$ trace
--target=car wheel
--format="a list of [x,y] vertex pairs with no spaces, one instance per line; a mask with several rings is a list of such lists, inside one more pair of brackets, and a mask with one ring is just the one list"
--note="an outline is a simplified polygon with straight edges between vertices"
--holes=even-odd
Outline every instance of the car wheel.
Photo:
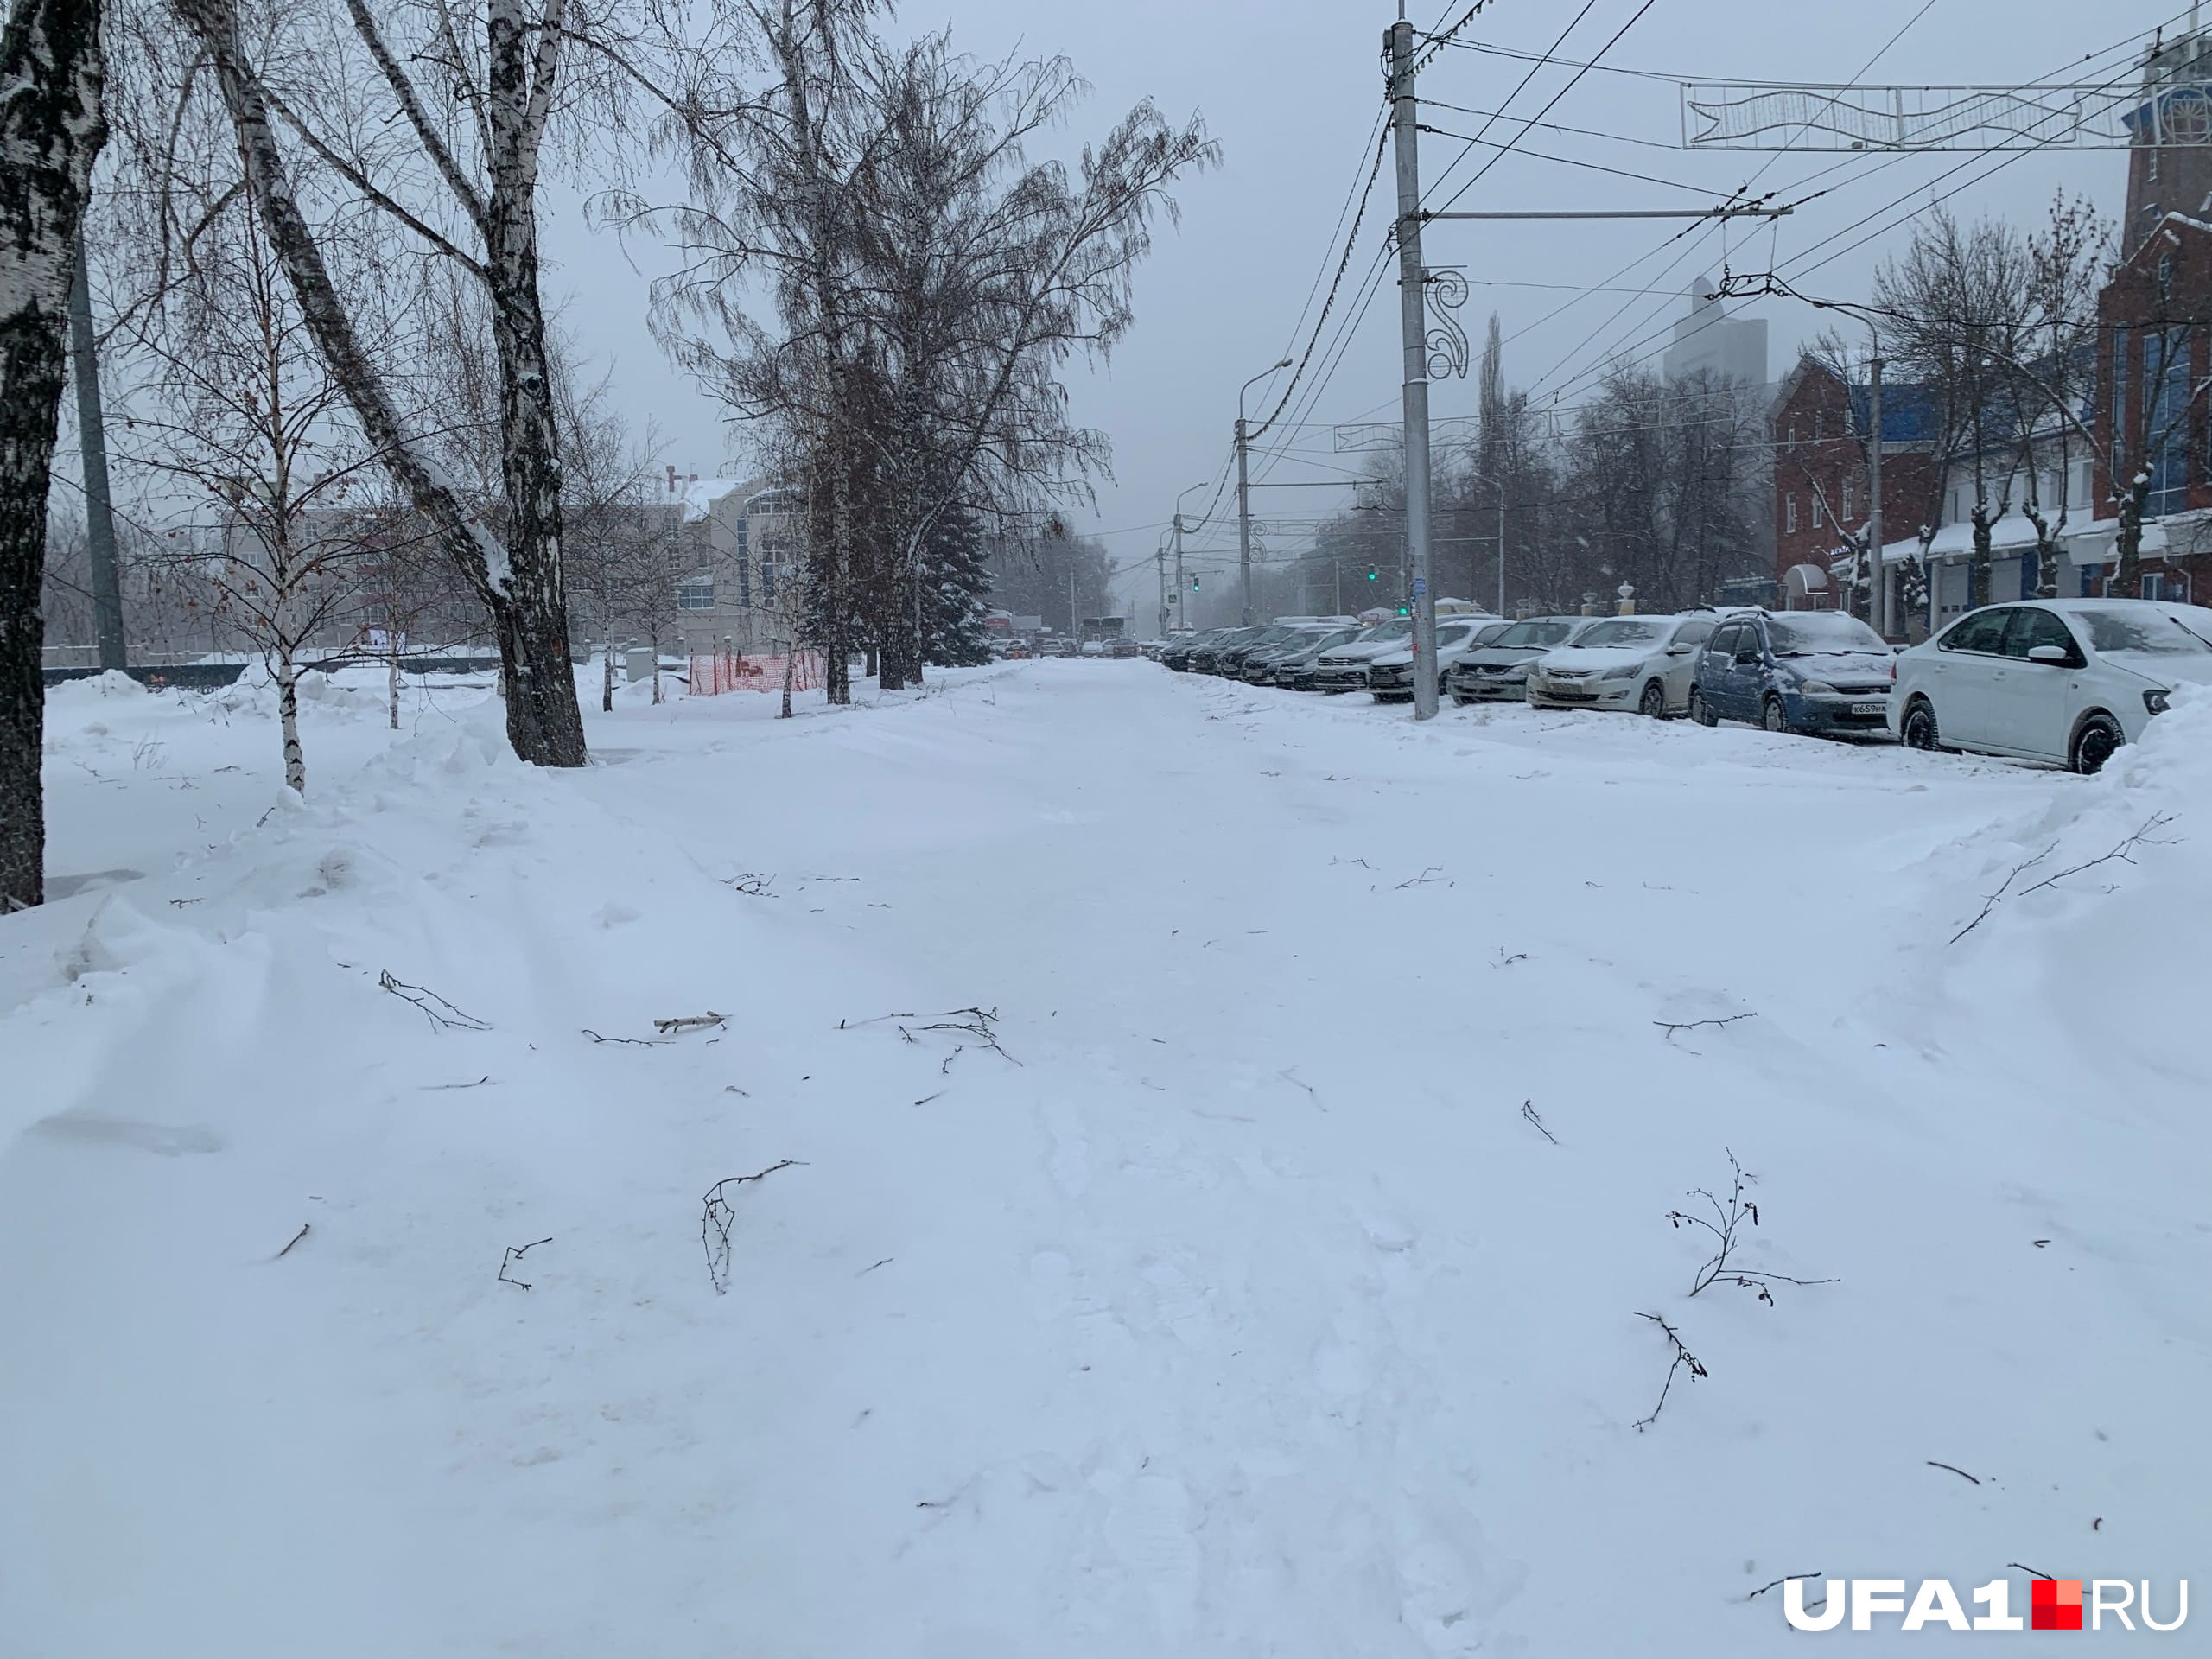
[[1762,726],[1770,733],[1786,734],[1790,730],[1786,709],[1779,697],[1770,696],[1764,701],[1762,710]]
[[1647,683],[1642,692],[1639,702],[1639,713],[1647,717],[1657,720],[1665,720],[1668,712],[1665,688],[1661,682],[1655,680]]
[[1712,711],[1704,698],[1700,689],[1694,686],[1690,693],[1688,707],[1690,718],[1698,725],[1707,728],[1716,727],[1719,723],[1718,715]]
[[1942,747],[1940,731],[1934,709],[1925,698],[1916,696],[1909,703],[1901,728],[1902,739],[1906,747],[1932,753]]
[[2077,728],[2069,747],[2069,764],[2071,770],[2083,775],[2094,775],[2100,772],[2126,740],[2119,723],[2109,715],[2099,710],[2086,717]]

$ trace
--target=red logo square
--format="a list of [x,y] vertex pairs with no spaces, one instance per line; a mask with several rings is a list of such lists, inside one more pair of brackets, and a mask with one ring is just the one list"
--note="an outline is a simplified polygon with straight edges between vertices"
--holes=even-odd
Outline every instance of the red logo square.
[[2031,1582],[2031,1628],[2035,1630],[2077,1630],[2083,1629],[2083,1582],[2080,1580],[2038,1580]]

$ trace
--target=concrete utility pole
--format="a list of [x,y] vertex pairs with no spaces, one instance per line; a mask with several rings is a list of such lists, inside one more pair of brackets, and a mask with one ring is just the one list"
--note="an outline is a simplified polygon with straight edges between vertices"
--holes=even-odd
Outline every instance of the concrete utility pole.
[[1175,569],[1176,620],[1178,627],[1187,627],[1186,592],[1183,553],[1183,531],[1181,503],[1188,495],[1206,487],[1207,480],[1203,480],[1198,484],[1188,487],[1178,495],[1173,522],[1173,532],[1174,539]]
[[1866,535],[1870,582],[1878,581],[1882,604],[1882,625],[1885,634],[1892,636],[1902,631],[1892,586],[1883,556],[1882,439],[1883,359],[1876,355],[1870,363],[1870,407],[1868,460],[1869,503]]
[[1164,542],[1156,550],[1156,569],[1159,586],[1158,626],[1156,637],[1164,638],[1168,632],[1169,611],[1165,559],[1166,550]]
[[1242,623],[1247,628],[1255,625],[1251,574],[1248,423],[1243,411],[1243,399],[1252,385],[1289,366],[1292,359],[1286,358],[1247,382],[1240,391],[1239,411],[1235,428],[1235,445],[1238,480],[1238,498]]
[[127,655],[99,378],[97,348],[92,321],[85,251],[80,231],[76,245],[76,272],[69,298],[73,376],[79,418],[92,583],[100,668],[105,671],[126,668]]
[[1430,468],[1427,363],[1429,349],[1421,242],[1414,26],[1402,17],[1385,37],[1392,69],[1402,343],[1404,356],[1403,410],[1408,547],[1411,572],[1414,668],[1414,695],[1415,720],[1429,720],[1438,713],[1434,598],[1430,590]]

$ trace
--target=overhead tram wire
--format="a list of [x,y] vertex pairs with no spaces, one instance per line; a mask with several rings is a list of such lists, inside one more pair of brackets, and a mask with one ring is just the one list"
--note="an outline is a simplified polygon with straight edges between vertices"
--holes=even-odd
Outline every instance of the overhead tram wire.
[[[1324,356],[1323,373],[1298,410],[1301,418],[1313,411],[1349,350],[1350,345],[1373,301],[1388,267],[1389,244],[1387,237],[1367,275],[1362,279],[1360,297],[1339,327]],[[1474,150],[1481,137],[1486,136],[1495,119],[1507,118],[1501,114],[1486,122],[1481,134],[1467,142],[1460,153],[1428,187],[1431,192],[1441,187],[1446,179]],[[1555,53],[1596,3],[1596,0],[1586,0],[1582,7],[1555,39],[1551,50]],[[1264,432],[1283,411],[1305,371],[1306,362],[1302,361],[1290,387],[1287,389],[1285,399],[1269,416],[1268,422],[1260,429]],[[1529,70],[1503,102],[1508,108],[1542,67],[1541,61]],[[1482,8],[1478,3],[1465,14],[1452,33],[1465,26]],[[1348,241],[1344,264],[1348,267],[1353,245]],[[1379,173],[1381,153],[1378,149],[1376,166]],[[1313,352],[1310,345],[1306,357],[1309,361]],[[1319,339],[1318,325],[1315,338]]]
[[[1643,0],[1643,3],[1600,48],[1592,64],[1579,67],[1574,74],[1537,112],[1536,119],[1549,112],[1611,50],[1652,8],[1657,0]],[[1436,212],[1447,211],[1490,172],[1506,154],[1511,152],[1529,130],[1532,120],[1524,120],[1519,132],[1485,162],[1474,175],[1455,191]]]
[[[2005,145],[1973,152],[1967,160],[1926,184],[1916,185],[1912,190],[1857,220],[1840,232],[1834,233],[1783,264],[1785,270],[1799,265],[1804,257],[1834,241],[1851,231],[1894,212],[1906,204],[1913,201],[1925,190],[1972,165],[1974,161],[1991,153],[2003,154],[2007,159],[1999,167],[2046,146],[2051,141],[2044,140],[2035,145]],[[2135,73],[2133,54],[2139,41],[2160,35],[2187,15],[2185,10],[2177,13],[2164,22],[2150,29],[2136,31],[2109,46],[2098,51],[2085,54],[2081,58],[2047,73],[2027,85],[2035,86],[2050,84],[2061,75],[2080,73],[2082,65],[2097,63],[2101,60],[2119,56],[2126,61],[2120,74],[2105,82],[2104,86],[2108,88],[2118,85]],[[1662,340],[1671,334],[1672,325],[1670,321],[1623,346],[1616,345],[1608,353],[1607,357],[1570,378],[1560,389],[1562,392],[1588,379],[1603,367],[1605,361],[1618,356],[1622,351],[1634,352],[1654,341]],[[1910,150],[1900,150],[1894,153],[1885,161],[1869,169],[1859,179],[1848,181],[1853,183],[1862,182],[1922,152]],[[1859,158],[1855,156],[1850,156],[1829,168],[1800,181],[1797,188],[1850,165]],[[1574,356],[1580,348],[1574,348],[1535,383],[1539,387]],[[1993,175],[2000,168],[1992,168],[1978,177],[1937,199],[1947,200],[1972,183]],[[1850,245],[1854,248],[1896,226],[1891,226],[1872,232]],[[1841,186],[1832,186],[1811,197],[1800,197],[1795,206],[1828,194]],[[1530,327],[1537,326],[1570,308],[1576,302],[1570,302]],[[1646,361],[1664,349],[1663,346],[1656,351],[1646,352],[1633,359],[1633,364]],[[1692,250],[1686,250],[1684,254],[1677,257],[1669,270],[1680,265]],[[1901,224],[1916,214],[1916,208],[1913,213],[1909,213],[1896,222]],[[1847,248],[1830,257],[1831,260],[1852,250]],[[1624,305],[1614,313],[1616,318],[1629,308]],[[1831,262],[1822,260],[1821,266]],[[1819,264],[1808,269],[1820,269]],[[1928,9],[1923,5],[1923,13]],[[1920,14],[1916,14],[1915,22]]]
[[[1872,71],[1933,8],[1936,0],[1923,0],[1923,3],[1863,64],[1852,79],[1856,82]],[[1675,270],[1695,251],[1695,245],[1723,227],[1728,221],[1716,219],[1706,226],[1702,233],[1697,236],[1692,247],[1682,251],[1654,280],[1654,284]],[[1572,349],[1534,383],[1530,389],[1532,394],[1574,358],[1580,347]],[[1741,192],[1746,194],[1782,157],[1778,154],[1770,157],[1745,183]],[[1592,339],[1608,329],[1637,302],[1633,300],[1624,301],[1592,335]],[[1679,232],[1662,242],[1658,251],[1682,239],[1686,232]],[[1812,180],[1808,179],[1800,182],[1799,188]],[[1835,170],[1832,168],[1824,171]]]
[[[1805,258],[1853,231],[1892,213],[1916,200],[1926,191],[1972,166],[1989,152],[1977,151],[1969,155],[1967,159],[1925,183],[1916,185],[1914,188],[1827,237],[1782,264],[1782,271],[1801,275],[1821,268],[1868,241],[1897,228],[1926,209],[1916,206],[1892,224],[1880,227],[1816,264],[1808,267],[1802,266]],[[2047,73],[2029,86],[2046,84],[2056,75],[2078,71],[2081,65],[2121,54],[2129,59],[2120,73],[2101,84],[2107,89],[2119,86],[2137,72],[2131,55],[2136,43],[2146,36],[2162,30],[2187,15],[2183,11],[2155,29],[2139,31],[2108,47]],[[1556,397],[1588,380],[1624,352],[1635,353],[1654,342],[1666,340],[1671,334],[1673,324],[1669,321],[1631,341],[1625,346],[1615,346],[1605,359],[1572,377],[1562,385]],[[2012,162],[2047,148],[2052,140],[2044,140],[2034,146],[2002,146],[2004,159],[1974,179],[1967,181],[1926,205],[1933,206],[1991,176]],[[1887,161],[1869,170],[1866,176],[1871,177],[1922,151],[1898,151]],[[1662,345],[1630,359],[1629,366],[1635,366],[1661,353],[1666,347]],[[1563,359],[1535,384],[1539,387],[1568,359]],[[1840,165],[1847,165],[1857,157],[1848,157]],[[1616,317],[1629,308],[1625,305],[1615,313]],[[1688,251],[1674,263],[1679,264]],[[1571,350],[1567,358],[1574,357],[1576,351]]]

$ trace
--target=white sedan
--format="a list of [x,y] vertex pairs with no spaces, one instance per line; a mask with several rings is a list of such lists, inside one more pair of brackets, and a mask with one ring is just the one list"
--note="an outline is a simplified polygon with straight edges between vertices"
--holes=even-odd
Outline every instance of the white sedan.
[[1889,718],[1893,730],[1908,746],[1923,749],[1961,749],[2061,762],[2079,772],[2095,773],[2123,743],[2136,741],[2180,682],[2212,682],[2212,608],[2126,598],[2020,601],[1971,611],[1929,641],[1897,655]]
[[1631,709],[1661,720],[1686,709],[1698,651],[1713,633],[1719,618],[1712,612],[1671,615],[1631,615],[1601,620],[1574,636],[1573,643],[1548,652],[1530,666],[1526,700],[1536,708]]

